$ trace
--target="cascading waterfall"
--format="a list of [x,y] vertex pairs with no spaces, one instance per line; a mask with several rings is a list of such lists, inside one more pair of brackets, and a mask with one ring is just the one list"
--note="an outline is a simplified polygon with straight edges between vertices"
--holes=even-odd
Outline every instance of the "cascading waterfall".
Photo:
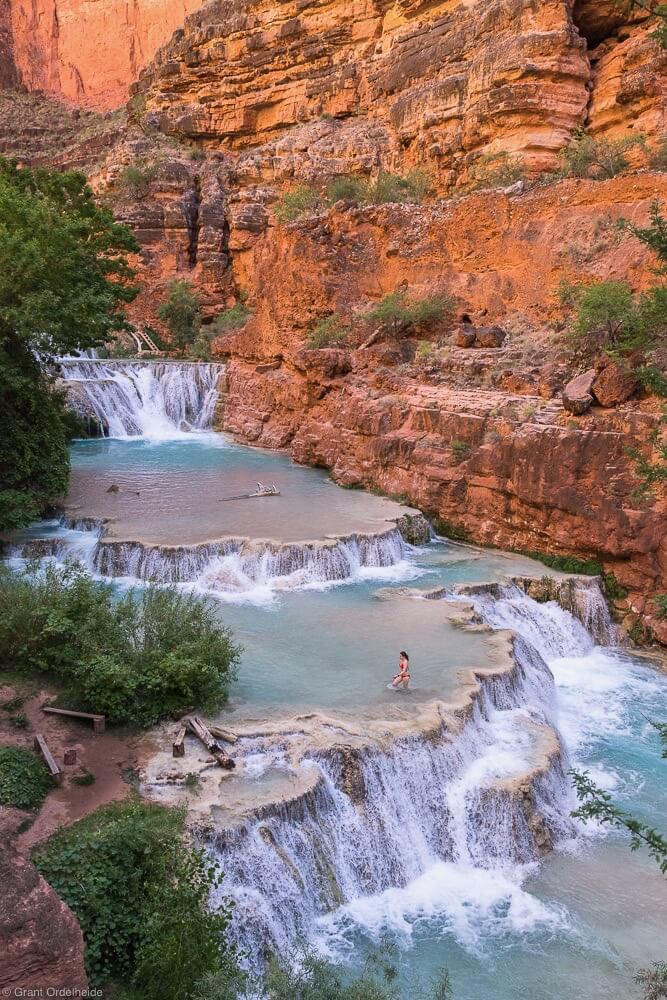
[[117,438],[142,437],[153,439],[171,438],[185,431],[207,429],[211,427],[218,396],[218,383],[225,366],[213,363],[106,361],[85,359],[61,359],[61,374],[73,407],[94,417],[108,436]]
[[[398,887],[406,887],[440,863],[486,870],[505,868],[535,860],[544,847],[572,832],[564,761],[557,751],[547,768],[536,762],[535,735],[553,716],[554,688],[552,675],[538,652],[519,636],[514,641],[514,670],[484,679],[470,717],[459,734],[453,735],[444,728],[437,740],[417,736],[397,742],[388,753],[370,748],[355,752],[355,774],[346,776],[350,755],[333,749],[306,762],[319,773],[315,789],[294,802],[281,805],[242,826],[220,833],[210,845],[225,871],[224,893],[234,899],[233,933],[240,948],[247,949],[256,965],[267,947],[285,956],[300,942],[312,940],[314,932],[364,898]],[[529,793],[525,791],[526,774],[532,774]]]
[[62,561],[69,558],[83,562],[89,572],[106,577],[151,581],[159,584],[176,583],[191,584],[205,591],[220,595],[254,596],[271,594],[274,590],[324,586],[379,574],[408,563],[410,549],[396,526],[376,535],[353,535],[328,542],[282,544],[229,538],[220,541],[180,547],[145,545],[141,542],[104,540],[102,523],[72,521],[64,517],[62,531],[55,536],[32,539],[6,546],[8,555],[13,558],[41,558],[50,556]]

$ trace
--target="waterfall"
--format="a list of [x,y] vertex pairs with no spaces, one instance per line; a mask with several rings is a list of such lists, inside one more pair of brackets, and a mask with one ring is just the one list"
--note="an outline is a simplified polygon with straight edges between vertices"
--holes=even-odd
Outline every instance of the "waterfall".
[[56,535],[25,540],[7,545],[7,554],[12,558],[42,558],[50,556],[62,561],[69,558],[82,562],[91,573],[110,578],[124,578],[161,584],[174,583],[190,584],[220,597],[265,600],[278,590],[319,587],[371,577],[382,579],[392,576],[406,577],[414,572],[410,560],[410,547],[404,540],[398,527],[370,535],[356,534],[320,543],[280,543],[229,538],[220,541],[187,546],[146,545],[140,542],[104,540],[104,524],[87,519],[80,521],[62,518],[62,530]]
[[489,872],[533,861],[557,839],[572,833],[566,802],[568,795],[565,767],[556,742],[548,764],[536,746],[536,733],[550,732],[543,727],[553,711],[553,678],[543,659],[522,638],[513,641],[514,668],[510,673],[483,680],[470,717],[458,734],[444,727],[437,738],[418,735],[397,741],[387,753],[377,748],[332,747],[302,762],[318,774],[313,788],[295,800],[279,804],[236,828],[221,831],[208,840],[226,875],[221,893],[234,899],[232,935],[241,950],[248,950],[252,963],[259,964],[266,949],[287,956],[298,942],[307,941],[349,907],[368,897],[411,885],[440,863]]
[[218,395],[218,382],[224,370],[222,365],[210,363],[109,361],[82,359],[61,359],[60,365],[64,386],[72,407],[79,412],[93,417],[108,436],[117,438],[140,437],[155,439],[171,438],[185,431],[211,428]]

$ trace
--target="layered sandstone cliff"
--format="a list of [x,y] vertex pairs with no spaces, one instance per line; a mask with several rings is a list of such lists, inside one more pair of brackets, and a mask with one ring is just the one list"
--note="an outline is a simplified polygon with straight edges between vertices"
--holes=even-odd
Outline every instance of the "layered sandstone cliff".
[[[342,172],[347,169],[401,168],[416,164],[428,165],[444,185],[462,176],[477,155],[504,152],[519,158],[527,169],[552,168],[574,128],[588,123],[594,130],[639,127],[654,135],[664,127],[666,66],[643,18],[627,24],[601,0],[581,0],[573,10],[568,0],[478,0],[470,4],[408,0],[309,0],[289,0],[277,6],[273,0],[216,0],[186,19],[185,28],[160,50],[134,89],[153,121],[165,131],[193,139],[215,148],[255,149],[254,165],[266,177]],[[335,118],[340,128],[314,148],[304,124]]]

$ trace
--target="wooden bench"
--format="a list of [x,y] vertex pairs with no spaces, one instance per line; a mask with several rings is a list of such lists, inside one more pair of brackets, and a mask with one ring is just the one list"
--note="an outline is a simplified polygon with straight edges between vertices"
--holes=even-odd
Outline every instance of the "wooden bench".
[[93,725],[93,729],[95,733],[103,733],[105,730],[105,716],[101,715],[62,709],[47,706],[42,708],[42,711],[46,713],[92,721]]
[[184,739],[186,732],[186,728],[183,724],[180,728],[177,736],[173,743],[173,757],[183,757],[185,753]]
[[49,749],[45,739],[42,734],[36,734],[34,738],[34,748],[42,757],[56,783],[61,784],[63,779],[63,773]]

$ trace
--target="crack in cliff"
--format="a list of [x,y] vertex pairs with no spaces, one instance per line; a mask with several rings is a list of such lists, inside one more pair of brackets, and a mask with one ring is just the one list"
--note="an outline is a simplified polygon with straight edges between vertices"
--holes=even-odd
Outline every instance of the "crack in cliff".
[[201,179],[197,174],[193,179],[193,186],[187,193],[184,203],[187,230],[189,235],[189,241],[187,251],[189,267],[193,270],[197,263],[199,240],[201,225]]

